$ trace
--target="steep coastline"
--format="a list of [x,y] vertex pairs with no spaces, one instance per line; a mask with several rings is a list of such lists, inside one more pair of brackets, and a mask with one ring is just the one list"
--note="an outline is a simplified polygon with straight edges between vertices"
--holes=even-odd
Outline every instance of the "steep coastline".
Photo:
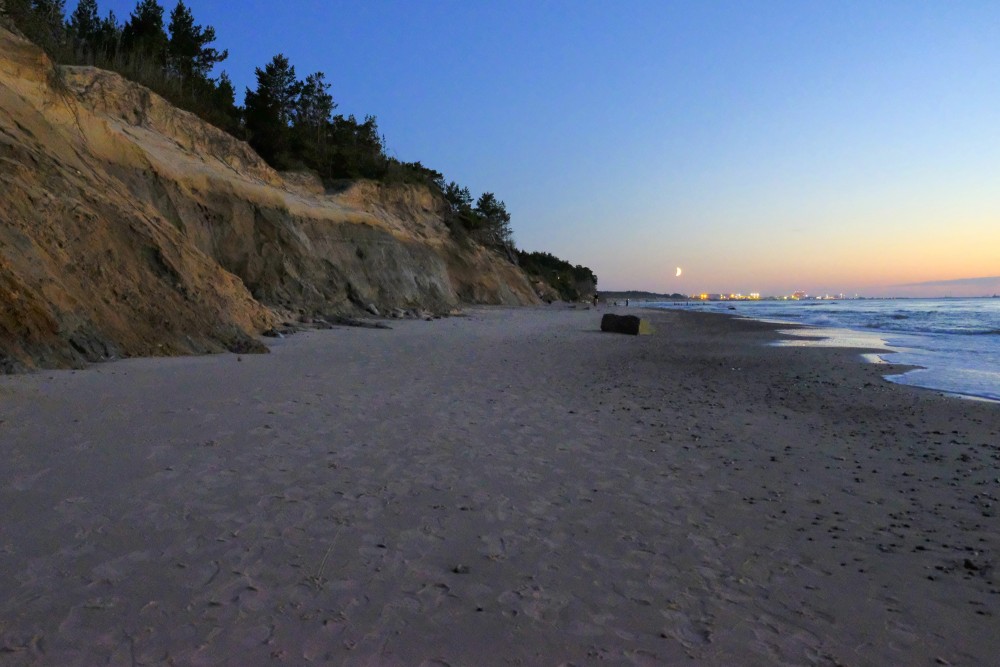
[[444,223],[448,203],[423,186],[351,182],[332,192],[303,174],[283,175],[270,168],[248,146],[117,74],[86,67],[55,67],[36,46],[0,28],[0,258],[0,368],[5,371],[74,365],[110,357],[262,349],[254,336],[287,318],[324,312],[350,312],[369,307],[445,312],[463,303],[528,304],[538,300],[524,273],[500,255],[472,242],[455,240]]

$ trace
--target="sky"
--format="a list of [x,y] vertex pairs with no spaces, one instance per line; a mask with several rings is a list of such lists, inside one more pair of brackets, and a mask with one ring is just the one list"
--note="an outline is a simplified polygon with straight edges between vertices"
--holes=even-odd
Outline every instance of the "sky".
[[[255,85],[254,71],[280,52],[287,55],[301,80],[314,71],[325,72],[340,114],[375,115],[391,154],[405,161],[419,161],[478,194],[490,190],[507,204],[518,248],[546,252],[593,269],[603,290],[635,289],[669,293],[856,294],[867,296],[961,296],[1000,293],[1000,4],[994,0],[951,2],[785,1],[394,0],[186,0],[198,23],[216,27],[217,47],[230,50],[224,68],[239,91]],[[124,22],[136,0],[98,0],[102,16],[110,9]],[[174,0],[160,0],[169,16]]]

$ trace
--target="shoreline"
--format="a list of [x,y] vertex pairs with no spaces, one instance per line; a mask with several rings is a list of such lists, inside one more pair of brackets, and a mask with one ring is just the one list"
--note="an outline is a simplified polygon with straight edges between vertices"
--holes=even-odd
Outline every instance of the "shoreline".
[[[855,327],[843,324],[803,322],[771,316],[749,315],[745,312],[722,312],[715,309],[702,312],[755,320],[766,323],[786,325],[778,328],[803,328],[815,333],[801,336],[807,339],[799,343],[804,346],[848,348],[868,353],[863,356],[870,363],[883,363],[908,369],[895,375],[885,377],[889,382],[939,392],[964,399],[1000,403],[1000,389],[948,386],[954,379],[942,380],[940,375],[943,370],[955,370],[941,362],[936,350],[932,350],[929,361],[938,363],[922,363],[918,361],[893,361],[884,359],[881,355],[890,354],[904,356],[913,352],[904,344],[890,342],[891,338],[928,340],[929,332],[911,331],[893,331]],[[913,376],[921,371],[934,372],[939,376],[935,381],[918,383]],[[686,308],[669,308],[641,305],[643,309],[651,311],[674,310],[688,312]],[[909,299],[913,301],[940,301],[948,299]],[[967,301],[976,299],[956,298],[955,301]]]
[[989,664],[1000,649],[994,626],[1000,610],[999,411],[995,404],[965,401],[888,381],[852,349],[773,347],[776,325],[687,311],[646,311],[656,332],[638,337],[599,333],[600,315],[614,309],[527,308],[473,308],[462,318],[393,322],[393,330],[341,329],[305,332],[274,342],[271,354],[125,360],[89,368],[0,378],[0,503],[0,665],[86,664],[131,659],[154,664],[292,664],[328,660],[336,664],[550,664],[607,661],[617,664]]

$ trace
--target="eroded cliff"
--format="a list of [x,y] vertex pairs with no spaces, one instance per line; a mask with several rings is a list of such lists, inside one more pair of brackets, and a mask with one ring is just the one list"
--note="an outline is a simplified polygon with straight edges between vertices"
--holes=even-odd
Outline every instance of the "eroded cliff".
[[425,187],[355,182],[331,192],[306,175],[281,175],[269,167],[248,146],[114,73],[83,67],[54,67],[37,47],[0,28],[0,368],[9,371],[41,366],[66,366],[108,357],[260,349],[256,334],[298,313],[343,312],[367,306],[445,311],[463,303],[525,304],[537,299],[522,271],[502,257],[476,244],[454,240],[444,223],[446,202]]

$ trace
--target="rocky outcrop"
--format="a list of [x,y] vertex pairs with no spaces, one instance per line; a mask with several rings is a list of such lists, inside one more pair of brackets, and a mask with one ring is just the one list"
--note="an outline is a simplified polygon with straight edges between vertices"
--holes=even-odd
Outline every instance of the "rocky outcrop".
[[283,175],[270,168],[246,145],[115,74],[92,68],[54,67],[37,47],[0,29],[0,368],[9,371],[41,366],[66,366],[108,357],[262,349],[255,336],[286,318],[303,314],[360,311],[373,303],[379,310],[414,309],[443,313],[462,303],[526,304],[537,299],[519,268],[482,246],[453,239],[444,223],[445,201],[422,186],[352,182],[330,191],[308,174]]

